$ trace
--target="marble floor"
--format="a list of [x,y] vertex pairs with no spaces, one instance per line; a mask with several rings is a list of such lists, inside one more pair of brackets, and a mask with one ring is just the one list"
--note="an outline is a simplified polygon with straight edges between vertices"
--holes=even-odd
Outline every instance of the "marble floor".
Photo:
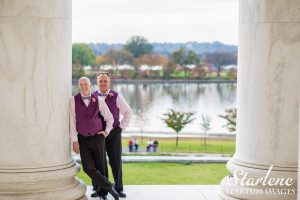
[[[128,196],[125,199],[121,198],[119,199],[128,200],[219,200],[218,196],[219,192],[219,185],[139,185],[135,186],[134,184],[129,186],[125,186],[124,190]],[[92,191],[92,187],[88,186],[87,192],[87,196],[89,200],[99,200],[99,198],[91,198],[90,195]],[[113,200],[113,197],[109,195],[108,198],[109,200]]]

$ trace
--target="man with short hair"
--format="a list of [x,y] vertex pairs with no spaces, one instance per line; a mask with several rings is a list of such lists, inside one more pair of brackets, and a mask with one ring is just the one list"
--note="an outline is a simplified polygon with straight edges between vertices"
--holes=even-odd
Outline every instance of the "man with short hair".
[[[125,130],[128,126],[131,120],[132,116],[132,111],[128,104],[122,95],[115,91],[110,89],[111,82],[110,75],[106,72],[100,72],[97,77],[97,79],[99,90],[94,93],[98,94],[100,98],[104,100],[113,116],[114,119],[113,128],[110,132],[109,136],[106,139],[106,148],[107,154],[109,158],[109,163],[111,167],[113,176],[115,181],[114,186],[115,190],[119,193],[119,197],[126,197],[126,195],[123,191],[122,168],[122,162],[121,157],[122,151],[121,136],[122,130]],[[120,121],[120,113],[124,117]]]
[[[81,77],[78,82],[78,86],[81,92],[71,98],[70,107],[70,135],[73,146],[74,153],[80,154],[83,170],[92,180],[95,185],[102,189],[96,191],[99,197],[103,198],[103,192],[109,193],[113,196],[115,200],[119,199],[118,193],[115,190],[111,183],[105,175],[105,171],[107,170],[105,148],[105,137],[107,137],[112,128],[113,121],[113,117],[104,101],[100,98],[91,93],[91,81],[86,77]],[[106,124],[105,128],[100,116],[102,116]]]

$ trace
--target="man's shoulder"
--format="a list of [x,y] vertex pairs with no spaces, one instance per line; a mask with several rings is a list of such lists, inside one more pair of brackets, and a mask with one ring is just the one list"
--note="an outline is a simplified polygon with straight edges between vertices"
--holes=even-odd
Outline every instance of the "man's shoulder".
[[93,92],[91,92],[91,96],[97,99],[98,100],[99,100],[98,96],[99,98],[99,94],[97,90]]
[[74,100],[79,94],[75,94],[77,95],[72,95],[70,98],[70,100]]
[[90,94],[97,95],[98,95],[99,91],[98,93],[98,90],[94,91]]
[[82,96],[80,95],[82,94],[78,93],[74,95],[70,98],[73,99],[80,98]]
[[70,102],[75,102],[81,99],[81,94],[79,93],[77,94],[76,94],[70,97]]
[[113,93],[115,95],[119,95],[119,93],[118,92],[111,89],[110,88],[110,92],[108,93]]

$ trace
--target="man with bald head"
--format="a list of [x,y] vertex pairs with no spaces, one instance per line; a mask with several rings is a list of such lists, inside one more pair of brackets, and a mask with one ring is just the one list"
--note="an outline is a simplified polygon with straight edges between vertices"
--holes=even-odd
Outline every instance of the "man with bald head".
[[[100,98],[91,93],[91,81],[86,77],[81,77],[78,82],[78,86],[81,92],[71,98],[70,107],[70,135],[73,146],[74,153],[80,154],[83,170],[92,180],[95,185],[102,189],[97,192],[101,199],[102,197],[102,191],[110,193],[114,198],[116,200],[120,198],[111,183],[105,175],[107,167],[106,164],[105,141],[105,137],[107,137],[112,128],[113,121],[113,117],[104,101]],[[100,117],[103,116],[104,124]]]
[[[97,77],[98,88],[100,89],[93,94],[100,96],[98,97],[104,100],[113,116],[114,120],[113,124],[113,128],[110,132],[109,136],[106,139],[106,149],[115,183],[114,184],[115,189],[118,193],[120,197],[126,197],[126,195],[123,191],[122,168],[122,164],[121,155],[122,151],[121,136],[122,130],[125,130],[128,126],[130,122],[132,117],[132,113],[131,109],[126,101],[123,96],[114,90],[110,89],[111,83],[110,77],[109,73],[105,72],[100,72]],[[123,117],[121,121],[120,118],[121,114]],[[92,194],[93,197],[95,194]]]

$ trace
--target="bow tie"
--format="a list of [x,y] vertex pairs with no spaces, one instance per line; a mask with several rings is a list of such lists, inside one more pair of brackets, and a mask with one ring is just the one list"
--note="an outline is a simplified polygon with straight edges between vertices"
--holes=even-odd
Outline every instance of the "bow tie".
[[105,94],[99,93],[98,92],[99,96],[107,96],[107,94],[103,93]]
[[83,95],[82,100],[90,100],[92,98],[90,96],[86,96],[84,97]]

